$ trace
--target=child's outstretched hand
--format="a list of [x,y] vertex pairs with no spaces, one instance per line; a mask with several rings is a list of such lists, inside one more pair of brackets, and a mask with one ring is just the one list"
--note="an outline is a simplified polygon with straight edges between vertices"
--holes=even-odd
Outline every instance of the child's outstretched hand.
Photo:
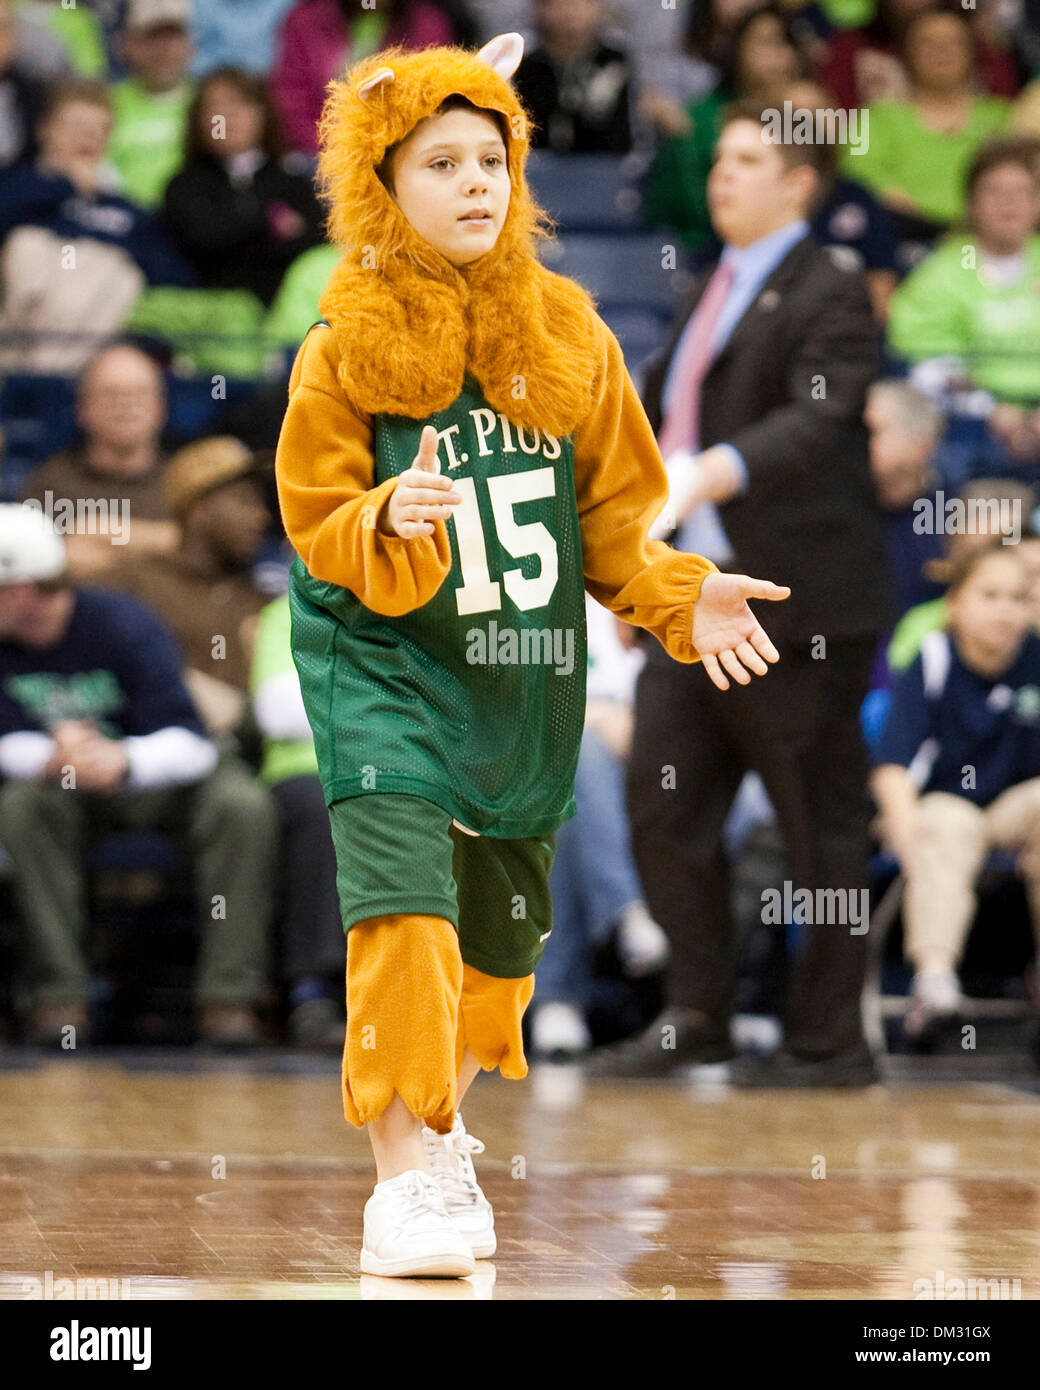
[[703,581],[699,597],[693,608],[692,642],[700,655],[708,676],[719,689],[728,690],[729,683],[721,667],[742,685],[750,684],[751,677],[746,668],[758,675],[767,674],[766,662],[777,663],[779,654],[747,604],[748,599],[783,600],[790,596],[791,588],[737,574],[709,573]]
[[461,500],[461,495],[453,489],[451,479],[441,475],[437,451],[437,432],[431,424],[423,429],[417,454],[411,467],[400,475],[387,507],[390,532],[404,538],[433,534],[435,519],[446,519]]

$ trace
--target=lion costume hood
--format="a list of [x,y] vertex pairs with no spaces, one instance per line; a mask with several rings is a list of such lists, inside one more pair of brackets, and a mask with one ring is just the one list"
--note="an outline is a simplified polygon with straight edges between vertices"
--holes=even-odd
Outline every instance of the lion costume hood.
[[[559,436],[569,435],[590,412],[598,367],[595,303],[579,285],[542,267],[534,252],[538,240],[548,235],[548,220],[531,195],[524,176],[529,146],[529,120],[509,81],[524,51],[521,35],[506,33],[475,53],[455,46],[414,52],[392,47],[357,64],[347,80],[330,82],[320,126],[319,182],[330,209],[329,233],[345,253],[321,297],[320,310],[331,326],[340,352],[339,383],[363,411],[422,418],[449,407],[461,392],[467,371],[476,379],[489,403],[518,423]],[[388,148],[400,142],[452,94],[461,94],[477,106],[503,115],[510,131],[507,153],[511,189],[508,212],[494,248],[468,265],[457,269],[414,230],[375,172]]]

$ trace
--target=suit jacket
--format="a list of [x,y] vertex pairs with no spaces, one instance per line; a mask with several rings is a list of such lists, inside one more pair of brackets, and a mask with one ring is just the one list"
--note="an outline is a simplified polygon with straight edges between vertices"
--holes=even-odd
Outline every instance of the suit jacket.
[[[748,464],[748,490],[718,508],[736,558],[729,569],[791,585],[792,596],[783,604],[759,606],[764,626],[779,646],[824,638],[861,637],[879,633],[891,618],[882,521],[869,473],[868,433],[862,419],[866,390],[878,372],[879,342],[864,277],[840,256],[805,237],[776,267],[712,364],[702,386],[700,413],[701,449],[725,441],[738,449]],[[669,362],[710,275],[703,275],[662,354],[650,363],[644,375],[643,402],[655,433],[661,426],[661,394]]]

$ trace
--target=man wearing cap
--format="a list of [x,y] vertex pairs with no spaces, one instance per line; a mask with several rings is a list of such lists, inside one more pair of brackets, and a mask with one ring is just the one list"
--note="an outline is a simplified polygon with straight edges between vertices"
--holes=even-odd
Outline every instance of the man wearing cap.
[[220,762],[183,683],[176,648],[164,625],[132,596],[71,585],[62,540],[41,510],[7,503],[0,507],[0,840],[13,861],[30,1013],[26,1038],[33,1043],[57,1043],[66,1024],[75,1026],[80,1040],[89,1025],[84,854],[90,841],[118,827],[159,829],[179,839],[192,854],[201,925],[195,989],[201,1037],[214,1045],[251,1046],[262,1040],[255,1012],[267,981],[277,829],[269,793],[236,762]]
[[129,76],[110,87],[115,123],[108,155],[122,176],[125,197],[151,210],[160,204],[167,184],[183,163],[187,113],[195,90],[187,75],[193,47],[189,31],[191,8],[189,0],[131,0],[119,41],[119,50],[129,70]]
[[131,548],[106,582],[145,601],[161,615],[180,643],[189,672],[189,685],[213,731],[230,726],[242,711],[248,691],[254,621],[270,597],[255,586],[249,569],[271,521],[262,486],[263,462],[236,438],[225,436],[202,439],[176,452],[163,475],[167,509],[181,529],[180,545],[167,555],[136,555]]

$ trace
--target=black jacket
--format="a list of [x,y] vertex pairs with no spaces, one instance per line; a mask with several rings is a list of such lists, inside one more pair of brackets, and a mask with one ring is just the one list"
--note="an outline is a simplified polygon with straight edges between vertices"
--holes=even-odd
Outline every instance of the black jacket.
[[[208,288],[245,288],[269,306],[289,265],[301,253],[323,242],[323,215],[309,172],[292,168],[288,161],[267,160],[244,184],[234,184],[222,164],[207,158],[186,166],[170,180],[164,199],[163,220],[180,250],[196,268],[201,285]],[[280,202],[300,214],[306,227],[298,236],[279,236],[272,207]]]
[[548,148],[556,152],[582,154],[597,153],[626,154],[633,148],[630,115],[630,68],[625,54],[600,43],[590,58],[563,66],[556,65],[544,49],[538,48],[522,60],[513,83],[533,123],[532,148]]
[[[863,274],[806,236],[774,270],[712,364],[701,390],[700,448],[726,442],[740,451],[749,469],[748,491],[719,506],[719,515],[736,556],[729,569],[791,586],[792,596],[783,604],[759,606],[763,622],[776,644],[877,634],[891,618],[881,512],[876,502],[869,469],[868,434],[862,418],[866,392],[878,370],[878,335]],[[661,425],[661,391],[678,339],[710,276],[702,276],[663,353],[650,364],[644,376],[644,405],[655,432]]]

